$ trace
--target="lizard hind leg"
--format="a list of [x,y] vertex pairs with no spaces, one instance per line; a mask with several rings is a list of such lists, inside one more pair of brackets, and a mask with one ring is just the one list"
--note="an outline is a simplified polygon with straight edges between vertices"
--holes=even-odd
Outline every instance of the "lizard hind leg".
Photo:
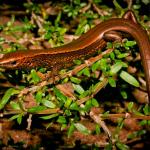
[[60,69],[56,66],[53,66],[51,69],[51,75],[50,73],[51,79],[53,84],[56,84],[58,75],[58,70]]
[[57,84],[57,83],[61,78],[61,74],[60,76],[59,72],[63,67],[60,65],[58,64],[54,66],[51,68],[51,76],[50,74],[52,81],[53,84]]
[[135,23],[135,24],[139,24],[138,23],[137,19],[133,11],[131,10],[127,10],[129,11],[126,11],[122,17],[122,18],[127,19]]
[[[105,33],[103,37],[105,40],[111,40],[116,41],[114,40],[121,41],[122,40],[122,36],[121,33],[120,33],[116,31],[109,31]],[[136,24],[138,24],[138,22],[134,13],[132,10],[127,10],[129,11],[126,11],[122,17],[123,19],[127,19],[135,23]]]

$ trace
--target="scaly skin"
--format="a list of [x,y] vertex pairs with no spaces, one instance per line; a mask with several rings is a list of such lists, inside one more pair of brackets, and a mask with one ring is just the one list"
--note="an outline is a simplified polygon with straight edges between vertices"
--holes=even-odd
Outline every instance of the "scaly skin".
[[61,68],[65,68],[71,66],[74,59],[75,60],[76,59],[87,58],[96,53],[97,49],[102,48],[106,45],[106,43],[103,39],[104,35],[108,33],[110,31],[120,31],[128,33],[135,39],[139,46],[146,79],[147,85],[147,89],[150,99],[150,43],[149,38],[146,32],[137,22],[132,11],[127,11],[123,18],[110,19],[110,20],[103,22],[99,24],[93,28],[76,40],[66,45],[54,48],[34,51],[30,50],[31,51],[21,51],[5,54],[3,58],[0,59],[0,67],[2,67],[8,69],[34,68],[35,67],[40,66],[52,68],[57,71],[57,70]]

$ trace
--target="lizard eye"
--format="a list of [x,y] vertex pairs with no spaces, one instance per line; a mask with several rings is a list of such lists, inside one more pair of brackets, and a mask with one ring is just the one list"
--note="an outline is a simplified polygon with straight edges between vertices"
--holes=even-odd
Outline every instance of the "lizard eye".
[[12,60],[11,65],[16,65],[17,63],[17,61],[13,61]]

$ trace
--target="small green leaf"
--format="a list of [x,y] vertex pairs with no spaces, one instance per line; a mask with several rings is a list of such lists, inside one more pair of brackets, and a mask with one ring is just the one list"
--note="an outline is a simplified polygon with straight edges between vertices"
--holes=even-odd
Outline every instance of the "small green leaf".
[[134,103],[132,102],[130,102],[127,107],[129,112],[132,112],[132,107],[133,109]]
[[125,71],[121,71],[120,76],[123,80],[132,85],[136,87],[139,87],[139,82],[131,75]]
[[136,43],[135,41],[128,41],[128,40],[124,43],[125,47],[132,47],[137,44]]
[[61,124],[61,131],[65,130],[67,126],[66,124]]
[[84,89],[79,85],[75,84],[72,84],[74,89],[77,93],[82,94],[84,93]]
[[10,118],[9,119],[9,120],[13,120],[17,118],[18,118],[19,114],[15,115],[14,115]]
[[113,48],[113,46],[112,42],[107,42],[107,49]]
[[18,124],[20,125],[21,124],[23,115],[21,114],[20,113],[17,119]]
[[99,105],[98,101],[94,98],[93,99],[92,97],[91,102],[94,107],[99,107]]
[[70,110],[66,109],[64,113],[66,116],[71,116],[72,114]]
[[73,60],[74,64],[79,65],[82,63],[81,60],[74,60],[74,62]]
[[87,24],[87,20],[82,20],[84,21],[80,22],[80,24],[79,24],[77,29],[76,30],[75,35],[80,35],[86,32],[87,30],[88,28],[89,30],[89,25]]
[[33,68],[31,71],[31,76],[33,80],[33,81],[35,84],[39,82],[41,79],[40,78],[37,74],[37,73]]
[[72,103],[70,106],[70,110],[77,110],[78,112],[79,108],[79,107],[76,102]]
[[109,76],[108,81],[111,87],[116,87],[116,82],[114,78],[110,77]]
[[118,71],[120,71],[123,66],[123,63],[121,62],[117,62],[117,63],[111,66],[110,73],[111,76],[115,75]]
[[55,20],[55,26],[57,26],[58,28],[61,18],[62,15],[61,10],[58,14],[56,19]]
[[86,91],[84,91],[80,96],[79,94],[79,98],[83,98],[87,96],[88,94],[89,96],[89,90]]
[[147,125],[150,126],[150,120],[147,120]]
[[122,53],[118,55],[117,54],[117,58],[122,59],[120,58],[124,58],[130,55],[128,54],[130,53]]
[[106,72],[108,68],[107,59],[102,58],[100,61],[100,67],[103,72]]
[[133,139],[138,137],[146,133],[146,130],[138,130],[140,131],[136,131],[128,135],[128,139]]
[[89,130],[83,125],[79,123],[76,123],[74,124],[77,130],[86,135],[88,135],[92,132]]
[[69,127],[67,135],[68,135],[68,138],[71,137],[71,136],[73,133],[75,129],[75,127],[73,123],[71,123],[70,127]]
[[106,145],[104,150],[113,150],[114,145],[113,147],[112,143],[110,143]]
[[143,109],[145,115],[149,115],[150,113],[150,106],[147,104],[146,104]]
[[131,111],[136,115],[144,116],[142,115],[144,114],[134,109]]
[[54,87],[53,89],[55,94],[56,95],[58,100],[63,101],[61,102],[65,103],[67,99],[67,97],[62,94],[58,89]]
[[15,95],[15,94],[19,93],[19,91],[12,88],[11,88],[7,90],[2,98],[0,102],[0,111],[3,107],[4,109],[4,107],[9,100],[11,96]]
[[42,118],[44,120],[48,120],[56,117],[60,114],[57,113],[55,114],[50,115],[39,117]]
[[148,121],[147,123],[147,120],[143,120],[139,122],[139,126],[140,125],[142,126],[147,125]]
[[34,106],[36,107],[29,108],[28,111],[30,113],[34,113],[48,109],[44,106]]
[[65,117],[63,116],[59,116],[57,120],[58,123],[62,124],[66,124],[67,122]]
[[90,110],[93,106],[92,107],[92,102],[90,98],[87,102],[86,100],[85,107],[84,108],[86,112],[90,111]]
[[86,77],[90,77],[90,72],[89,68],[85,67],[87,68],[83,69],[83,75],[88,76]]
[[142,0],[142,2],[146,5],[150,4],[150,1],[148,0]]
[[17,119],[18,124],[20,125],[22,121],[23,114],[18,114],[13,116],[9,119],[12,120]]
[[117,0],[113,0],[113,3],[117,11],[120,13],[124,10],[118,2]]
[[43,105],[49,108],[56,108],[56,105],[51,101],[44,99],[43,98],[42,103]]
[[99,135],[101,133],[100,126],[97,124],[96,123],[95,130],[96,134]]
[[100,60],[96,62],[92,65],[92,68],[91,66],[92,72],[93,72],[99,69],[100,67]]
[[71,106],[72,100],[71,98],[67,98],[67,100],[64,105],[64,107],[69,108],[70,104]]
[[137,131],[138,135],[139,136],[143,135],[147,133],[147,130],[143,130],[145,129]]
[[129,147],[126,145],[120,142],[117,142],[116,145],[119,150],[129,150]]
[[0,37],[0,41],[1,45],[3,41],[4,43],[5,39],[2,37]]
[[128,95],[126,91],[122,90],[120,91],[122,92],[120,92],[123,98],[123,99],[127,99],[128,97]]
[[111,52],[110,54],[110,58],[113,60],[115,60],[115,56],[114,52]]
[[42,91],[38,91],[36,94],[35,98],[37,102],[41,103],[43,94]]
[[81,81],[81,79],[74,77],[70,77],[70,80],[74,83],[79,84]]
[[20,105],[17,103],[13,101],[10,102],[11,107],[15,110],[20,110]]

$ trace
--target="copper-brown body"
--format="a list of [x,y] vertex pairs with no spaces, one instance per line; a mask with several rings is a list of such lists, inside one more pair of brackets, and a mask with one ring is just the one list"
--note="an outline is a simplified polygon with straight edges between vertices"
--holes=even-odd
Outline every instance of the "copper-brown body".
[[70,43],[63,46],[54,48],[47,50],[43,50],[33,51],[31,50],[27,52],[28,51],[21,51],[7,54],[1,59],[0,60],[0,66],[6,68],[10,69],[23,68],[29,68],[39,66],[54,68],[59,68],[71,65],[74,59],[78,59],[84,57],[88,57],[95,53],[96,52],[98,48],[100,48],[104,47],[106,43],[103,39],[104,34],[110,31],[122,31],[131,34],[133,37],[137,42],[139,46],[145,73],[147,85],[147,89],[150,98],[150,43],[149,38],[146,32],[136,21],[132,12],[128,11],[124,16],[124,18],[121,18],[111,19],[107,21],[101,23],[96,26],[83,35],[78,39]]

